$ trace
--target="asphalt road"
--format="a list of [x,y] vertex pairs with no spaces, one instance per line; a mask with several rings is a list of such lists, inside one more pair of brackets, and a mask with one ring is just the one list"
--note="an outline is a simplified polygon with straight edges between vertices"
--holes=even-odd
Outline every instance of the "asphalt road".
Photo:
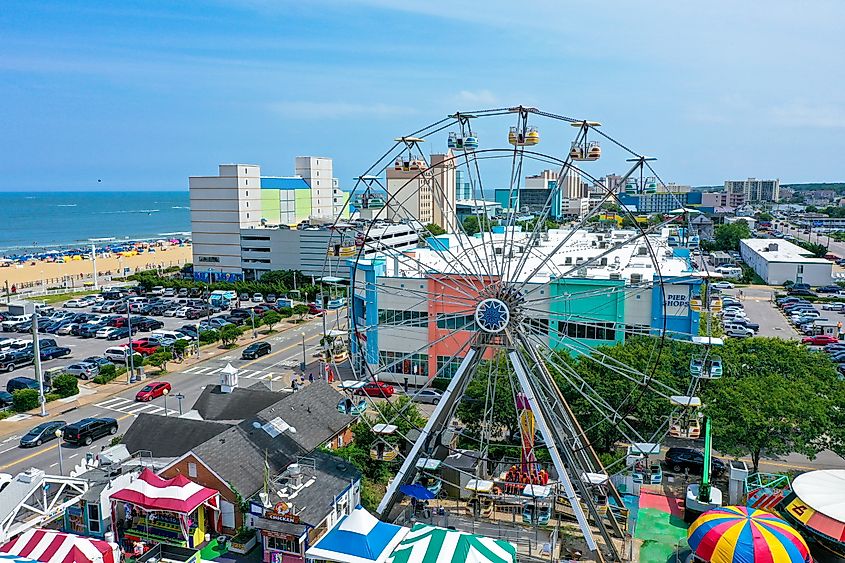
[[820,244],[827,246],[830,252],[840,257],[845,257],[845,243],[836,241],[830,238],[824,233],[820,233],[813,231],[808,234],[802,232],[807,229],[803,229],[781,222],[777,228],[786,234],[793,236],[802,240]]
[[[118,420],[120,435],[130,426],[133,418],[142,412],[159,415],[179,416],[180,405],[177,396],[182,394],[181,408],[184,413],[189,410],[205,386],[219,383],[219,373],[229,363],[241,370],[239,385],[246,388],[260,382],[289,393],[291,377],[294,372],[298,373],[299,363],[302,359],[302,334],[305,334],[305,354],[309,364],[306,373],[312,371],[318,377],[320,365],[314,360],[322,333],[322,320],[318,318],[270,337],[271,353],[256,360],[240,360],[242,348],[234,349],[225,355],[199,362],[181,371],[174,371],[155,380],[171,382],[172,390],[165,403],[164,396],[143,404],[134,402],[134,397],[140,386],[134,386],[116,394],[99,398],[90,404],[71,410],[60,416],[43,418],[28,415],[34,426],[46,420],[56,419],[71,422],[90,417],[112,417]],[[3,432],[4,421],[0,421],[0,472],[14,474],[30,467],[35,467],[58,474],[59,454],[56,440],[37,448],[23,449],[17,445],[22,433]],[[111,437],[105,437],[86,448],[66,444],[62,446],[63,467],[65,474],[89,452],[96,452],[109,443]],[[179,369],[178,364],[170,364],[169,369]],[[204,351],[209,356],[218,350]]]

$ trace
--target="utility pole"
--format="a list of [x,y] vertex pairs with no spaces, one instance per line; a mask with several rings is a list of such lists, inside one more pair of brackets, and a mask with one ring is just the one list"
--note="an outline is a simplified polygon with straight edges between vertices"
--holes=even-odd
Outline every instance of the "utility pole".
[[96,256],[96,245],[92,243],[91,247],[93,268],[93,275],[94,289],[99,291],[98,275],[97,271]]
[[43,418],[47,416],[46,407],[46,402],[44,390],[44,384],[43,375],[41,367],[40,350],[38,331],[38,317],[37,306],[34,306],[31,318],[32,323],[33,347],[35,373],[39,386],[39,392],[40,414]]
[[129,355],[129,372],[127,384],[131,384],[134,376],[134,350],[132,344],[132,338],[131,317],[130,306],[127,302],[127,325],[129,333],[128,337],[129,339],[128,353]]

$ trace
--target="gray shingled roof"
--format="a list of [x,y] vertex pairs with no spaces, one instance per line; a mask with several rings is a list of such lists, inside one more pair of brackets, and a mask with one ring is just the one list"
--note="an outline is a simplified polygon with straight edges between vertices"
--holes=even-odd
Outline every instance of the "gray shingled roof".
[[220,384],[205,387],[193,407],[205,421],[233,421],[238,422],[248,417],[253,416],[259,411],[276,403],[284,396],[280,393],[271,391],[265,388],[236,388],[230,393],[222,393]]
[[344,397],[328,384],[320,381],[316,381],[289,395],[278,402],[260,411],[253,417],[245,419],[241,426],[257,421],[263,424],[279,417],[297,431],[285,433],[299,446],[301,453],[309,453],[355,421],[355,417],[337,411],[337,405]]
[[140,451],[151,451],[153,457],[178,457],[186,453],[196,446],[229,429],[231,425],[218,422],[203,421],[141,413],[135,420],[123,436],[122,442],[131,454]]
[[290,441],[284,433],[272,439],[262,428],[246,427],[242,424],[231,428],[192,449],[194,454],[245,498],[257,492],[264,486],[264,476],[265,452],[271,478],[280,473],[295,460],[297,446]]
[[295,513],[300,516],[301,520],[311,525],[317,525],[329,512],[337,496],[355,481],[361,478],[360,472],[350,463],[340,458],[322,451],[314,451],[306,457],[314,459],[316,471],[308,466],[304,461],[301,465],[305,483],[313,476],[316,480],[311,486],[301,488],[294,498],[289,501],[293,503]]

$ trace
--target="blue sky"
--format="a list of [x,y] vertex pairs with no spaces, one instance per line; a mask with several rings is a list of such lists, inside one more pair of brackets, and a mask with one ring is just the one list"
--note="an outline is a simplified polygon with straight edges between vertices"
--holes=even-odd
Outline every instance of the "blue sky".
[[[283,0],[137,1],[4,0],[0,16],[0,155],[0,190],[99,189],[186,189],[188,175],[215,174],[218,162],[254,162],[267,174],[291,174],[295,154],[317,154],[334,157],[336,173],[345,187],[388,147],[392,138],[456,111],[525,103],[555,113],[602,121],[606,132],[643,153],[659,157],[657,167],[665,180],[697,185],[722,183],[726,178],[779,177],[786,182],[842,180],[842,155],[845,151],[845,79],[841,23],[845,17],[845,2],[818,0],[809,8],[795,1],[623,1],[589,2],[486,0],[482,2],[356,0],[291,2]],[[623,171],[619,161],[599,161],[593,170],[598,174]],[[542,148],[558,155],[564,148],[560,143]]]

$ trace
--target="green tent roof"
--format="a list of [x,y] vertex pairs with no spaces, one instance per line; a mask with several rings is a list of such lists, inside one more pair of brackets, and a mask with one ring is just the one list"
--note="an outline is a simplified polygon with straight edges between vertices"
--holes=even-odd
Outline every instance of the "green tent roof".
[[516,563],[516,547],[509,542],[423,524],[416,524],[405,538],[395,549],[388,560],[389,563]]

